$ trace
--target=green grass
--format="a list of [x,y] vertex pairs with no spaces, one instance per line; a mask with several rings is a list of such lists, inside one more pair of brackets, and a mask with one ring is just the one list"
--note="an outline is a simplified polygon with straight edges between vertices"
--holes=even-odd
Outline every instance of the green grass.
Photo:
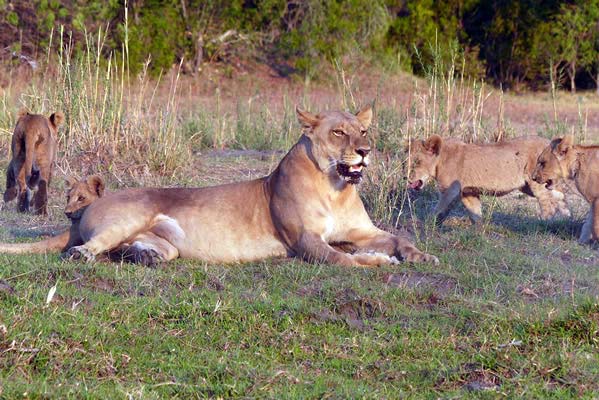
[[[599,319],[597,255],[594,249],[576,244],[575,237],[579,224],[567,221],[539,222],[534,217],[529,199],[512,197],[500,200],[486,199],[484,205],[488,221],[482,233],[463,225],[460,211],[440,230],[425,225],[418,246],[440,257],[441,266],[404,264],[376,269],[344,268],[327,265],[314,265],[292,260],[274,260],[242,265],[217,265],[180,259],[155,269],[126,264],[83,264],[62,262],[57,256],[0,256],[0,398],[197,398],[216,397],[277,398],[475,398],[518,397],[591,398],[599,393]],[[39,221],[29,216],[15,216],[10,204],[0,214],[4,222],[0,237],[9,241],[19,221],[39,229]],[[411,202],[419,215],[429,201],[427,193]],[[48,292],[56,285],[56,292],[51,302],[46,304]],[[51,221],[56,222],[58,213],[54,207]],[[403,218],[400,225],[411,225]]]

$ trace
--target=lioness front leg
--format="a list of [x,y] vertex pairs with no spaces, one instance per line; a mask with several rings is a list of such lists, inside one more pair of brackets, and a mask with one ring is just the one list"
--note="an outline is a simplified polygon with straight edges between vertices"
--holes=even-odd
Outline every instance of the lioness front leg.
[[[92,226],[91,237],[82,245],[70,248],[65,254],[66,258],[73,260],[79,260],[87,262],[93,262],[98,254],[104,253],[122,246],[129,238],[137,236],[143,232],[147,222],[142,219],[132,221],[126,224],[120,223],[118,218],[114,217],[114,222],[107,222],[102,226]],[[83,237],[85,237],[84,233],[85,229],[80,226],[80,230]]]
[[436,256],[422,252],[417,248],[408,240],[381,230],[373,226],[371,229],[355,229],[348,232],[347,240],[359,248],[365,250],[370,250],[386,254],[392,257],[396,257],[409,262],[430,262],[438,266],[439,261]]
[[322,262],[345,266],[376,266],[393,263],[393,260],[386,254],[370,254],[366,253],[360,254],[349,254],[336,250],[323,240],[319,235],[311,233],[303,233],[298,242],[294,247],[296,254],[300,257],[309,262]]

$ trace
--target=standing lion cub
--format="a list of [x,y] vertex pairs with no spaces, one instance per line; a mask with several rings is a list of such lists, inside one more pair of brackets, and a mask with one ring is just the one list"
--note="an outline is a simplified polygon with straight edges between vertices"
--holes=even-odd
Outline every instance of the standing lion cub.
[[590,146],[574,145],[572,136],[553,139],[538,158],[533,174],[533,179],[540,184],[544,184],[550,190],[559,179],[574,181],[576,188],[592,207],[583,226],[580,237],[579,242],[585,244],[593,240],[599,240],[599,146]]
[[[60,112],[56,112],[48,118],[42,115],[29,114],[25,111],[19,111],[18,120],[13,134],[11,147],[12,151],[12,158],[8,166],[6,177],[6,190],[4,194],[4,201],[8,202],[18,197],[17,211],[25,212],[30,210],[31,203],[33,203],[33,211],[39,214],[47,214],[47,192],[52,177],[52,173],[57,147],[57,135],[58,127],[63,123],[64,115]],[[32,199],[32,190],[36,190],[35,194]]]
[[469,217],[474,224],[479,223],[482,218],[480,195],[502,196],[516,190],[537,198],[540,206],[542,219],[551,217],[558,211],[566,216],[570,215],[562,192],[548,189],[532,180],[531,175],[538,156],[549,143],[548,139],[535,136],[525,136],[490,144],[467,144],[460,140],[452,138],[444,139],[436,134],[425,140],[414,140],[410,142],[409,171],[408,175],[410,188],[420,190],[431,177],[437,181],[440,192],[440,199],[435,210],[438,223],[442,223],[449,213],[455,200],[460,199],[469,213]]

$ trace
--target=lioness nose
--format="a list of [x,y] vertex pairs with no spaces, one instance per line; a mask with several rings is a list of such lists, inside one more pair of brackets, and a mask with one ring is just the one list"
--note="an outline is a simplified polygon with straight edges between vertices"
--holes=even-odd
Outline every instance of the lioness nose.
[[357,148],[356,152],[363,157],[366,157],[369,153],[372,150],[370,149],[372,148],[368,147]]

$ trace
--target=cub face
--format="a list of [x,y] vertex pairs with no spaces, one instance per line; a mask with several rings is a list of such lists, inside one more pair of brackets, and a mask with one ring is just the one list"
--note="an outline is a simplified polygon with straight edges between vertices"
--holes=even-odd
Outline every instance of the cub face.
[[409,147],[408,166],[408,181],[410,189],[419,190],[432,178],[436,178],[436,170],[439,159],[441,148],[444,140],[438,135],[434,135],[426,140],[412,140]]
[[568,178],[570,167],[576,159],[576,153],[572,151],[573,143],[573,139],[570,135],[563,138],[556,138],[552,140],[549,146],[544,149],[537,159],[536,165],[531,178],[536,182],[541,184],[545,184],[546,188],[551,190],[556,181],[560,179]]
[[371,124],[373,114],[371,107],[367,106],[354,115],[346,112],[325,112],[315,115],[300,109],[296,109],[297,116],[305,131],[306,136],[310,138],[313,144],[314,154],[321,169],[326,173],[334,167],[338,176],[346,182],[352,184],[359,184],[362,178],[363,168],[368,166],[371,148],[369,143],[368,130]]
[[99,176],[93,175],[85,179],[79,181],[72,178],[67,179],[68,190],[67,191],[67,203],[64,211],[66,216],[73,221],[79,220],[88,206],[103,195],[105,186],[103,179]]

